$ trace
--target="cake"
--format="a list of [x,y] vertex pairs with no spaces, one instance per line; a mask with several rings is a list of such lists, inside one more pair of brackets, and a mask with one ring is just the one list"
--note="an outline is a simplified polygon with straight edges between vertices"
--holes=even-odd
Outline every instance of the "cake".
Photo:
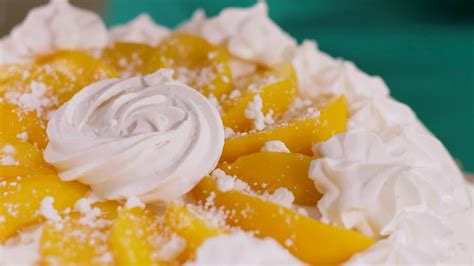
[[382,78],[365,74],[352,63],[321,52],[315,41],[305,40],[300,44],[269,19],[267,3],[259,2],[248,8],[228,8],[208,19],[201,9],[174,30],[156,24],[146,13],[127,24],[108,29],[97,14],[70,5],[66,0],[56,0],[31,10],[26,19],[0,41],[0,191],[0,259],[1,265],[270,265],[474,265],[474,211],[472,205],[473,188],[442,144],[419,120],[409,107],[393,99]]

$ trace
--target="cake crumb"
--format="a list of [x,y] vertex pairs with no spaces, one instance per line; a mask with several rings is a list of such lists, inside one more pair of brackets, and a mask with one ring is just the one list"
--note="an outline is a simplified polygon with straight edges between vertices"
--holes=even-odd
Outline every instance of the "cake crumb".
[[29,140],[28,139],[28,135],[26,131],[23,131],[16,135],[16,137],[25,141]]
[[226,174],[223,170],[219,169],[217,169],[213,171],[211,175],[216,179],[217,186],[220,191],[224,192],[232,190],[235,190],[243,192],[250,192],[251,190],[248,184],[235,177]]
[[14,166],[19,164],[18,161],[16,161],[11,155],[8,155],[4,156],[1,160],[1,165],[4,166]]
[[2,149],[3,153],[8,154],[6,155],[11,155],[15,153],[15,149],[12,145],[8,144],[7,144],[5,145],[4,145]]
[[252,120],[253,120],[253,125],[254,129],[259,130],[263,130],[265,127],[265,117],[262,112],[263,102],[262,98],[258,94],[254,96],[253,101],[249,102],[245,110],[245,118]]
[[40,206],[39,213],[48,220],[54,221],[56,222],[61,221],[61,218],[57,211],[53,206],[54,198],[50,196],[46,196],[41,202]]
[[282,141],[276,140],[269,140],[271,141],[267,141],[261,149],[262,152],[277,152],[290,153],[290,151]]
[[267,199],[275,203],[286,207],[291,208],[292,205],[295,199],[295,198],[292,192],[287,189],[282,187],[277,189],[271,194],[267,196]]

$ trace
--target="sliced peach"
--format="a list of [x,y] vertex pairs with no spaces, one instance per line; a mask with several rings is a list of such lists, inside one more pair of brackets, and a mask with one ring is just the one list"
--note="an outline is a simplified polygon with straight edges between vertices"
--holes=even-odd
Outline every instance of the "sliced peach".
[[298,89],[295,80],[295,76],[293,68],[288,65],[283,65],[271,70],[266,70],[254,76],[248,81],[246,81],[245,89],[241,91],[241,95],[236,97],[229,97],[223,103],[223,114],[222,119],[225,126],[231,128],[235,131],[240,132],[245,132],[255,128],[252,124],[252,119],[247,118],[245,112],[251,102],[255,101],[255,97],[260,97],[262,101],[262,106],[261,111],[263,115],[269,114],[274,119],[280,117],[290,106],[298,95]]
[[46,131],[46,122],[42,119],[34,112],[26,112],[22,110],[17,106],[6,102],[0,102],[0,115],[1,119],[0,128],[0,134],[25,138],[29,142],[37,146],[38,148],[43,149],[46,147],[48,141]]
[[37,168],[43,167],[44,168],[50,168],[52,167],[47,165],[43,158],[42,152],[35,147],[31,144],[25,141],[12,136],[0,134],[0,158],[3,166],[16,165]]
[[90,206],[93,208],[98,207],[101,211],[101,215],[100,213],[101,218],[109,220],[113,220],[117,217],[118,213],[118,208],[121,206],[119,202],[115,201],[107,200],[109,201],[103,201],[95,202]]
[[115,261],[115,265],[152,265],[157,262],[153,255],[154,248],[149,238],[158,234],[158,228],[156,219],[150,211],[138,208],[134,208],[132,209],[122,209],[119,213],[117,218],[113,224],[109,241],[109,245]]
[[114,68],[119,73],[124,77],[128,77],[146,73],[145,66],[147,61],[154,52],[154,48],[145,44],[134,43],[124,42],[116,42],[111,46],[106,48],[103,53],[101,58],[105,62]]
[[37,59],[38,64],[50,66],[71,78],[75,83],[75,89],[70,91],[61,97],[62,102],[69,100],[72,96],[84,87],[94,82],[105,79],[116,77],[119,76],[113,68],[101,60],[95,58],[86,52],[65,50],[66,51],[60,51],[48,56]]
[[308,178],[308,171],[312,158],[301,154],[292,153],[270,152],[260,152],[239,157],[234,163],[224,163],[218,167],[222,169],[228,174],[236,176],[247,183],[255,191],[272,193],[277,189],[283,187],[292,192],[295,197],[295,203],[303,205],[315,205],[321,196],[317,191],[312,180]]
[[346,130],[348,114],[345,98],[341,96],[321,109],[319,117],[313,118],[309,118],[286,124],[279,125],[273,128],[258,132],[250,133],[243,135],[239,135],[230,139],[226,140],[220,162],[232,162],[242,155],[258,152],[267,141],[274,140],[279,140],[285,143],[291,152],[308,155],[312,155],[312,144],[317,142],[324,141],[337,134]]
[[75,93],[75,84],[69,77],[49,66],[43,66],[32,64],[30,65],[6,65],[0,67],[0,97],[4,98],[7,102],[13,103],[20,106],[25,111],[35,111],[39,114],[44,114],[45,119],[48,112],[55,109],[67,100]]
[[81,223],[80,220],[70,218],[59,223],[55,223],[49,222],[45,224],[40,242],[41,265],[105,265],[113,265],[113,259],[108,249],[107,240],[109,234],[107,230],[100,230],[89,225]]
[[218,98],[232,89],[230,68],[229,63],[229,57],[227,53],[223,48],[211,44],[201,37],[182,33],[177,33],[168,37],[161,41],[147,65],[147,71],[150,73],[162,68],[171,68],[175,70],[175,76],[189,85],[198,89],[206,96],[213,95]]
[[181,203],[173,202],[167,207],[165,217],[164,226],[174,233],[186,240],[186,247],[179,259],[181,261],[186,261],[194,258],[196,249],[207,239],[224,233],[225,229],[212,224],[207,221],[190,208]]
[[38,175],[14,177],[7,177],[0,182],[0,195],[2,195],[2,200],[0,203],[0,217],[4,217],[0,221],[0,242],[15,234],[20,229],[24,226],[32,224],[41,220],[38,210],[42,201],[45,197],[50,196],[54,199],[53,205],[57,211],[61,211],[67,208],[72,208],[77,200],[84,196],[88,192],[88,187],[77,182],[63,182],[55,175],[38,174]]
[[25,177],[34,175],[43,174],[56,174],[54,170],[49,168],[42,168],[44,167],[38,168],[34,167],[16,166],[0,166],[0,181],[7,178]]
[[222,192],[217,189],[215,180],[206,176],[193,191],[194,196],[200,201],[205,202],[211,194],[216,207],[223,207],[227,213],[226,220],[228,224],[239,227],[246,231],[254,232],[259,237],[271,237],[275,239],[288,249],[291,253],[303,261],[313,265],[336,265],[345,261],[357,252],[363,251],[374,243],[372,239],[356,232],[327,225],[272,202],[237,191]]

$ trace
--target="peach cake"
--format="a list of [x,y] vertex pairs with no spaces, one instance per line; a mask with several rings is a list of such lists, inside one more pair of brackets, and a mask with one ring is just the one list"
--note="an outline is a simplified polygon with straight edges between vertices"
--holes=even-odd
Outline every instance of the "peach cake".
[[156,24],[145,14],[131,22],[108,30],[96,14],[70,5],[66,0],[56,0],[30,11],[26,19],[0,41],[0,219],[0,265],[221,265],[244,264],[260,265],[285,264],[335,265],[458,264],[473,265],[473,213],[471,195],[460,171],[445,148],[419,121],[411,109],[390,97],[388,89],[380,78],[365,74],[350,62],[332,57],[320,51],[314,41],[306,40],[300,45],[268,18],[266,3],[260,2],[249,8],[227,8],[215,17],[207,18],[201,9],[174,31]]

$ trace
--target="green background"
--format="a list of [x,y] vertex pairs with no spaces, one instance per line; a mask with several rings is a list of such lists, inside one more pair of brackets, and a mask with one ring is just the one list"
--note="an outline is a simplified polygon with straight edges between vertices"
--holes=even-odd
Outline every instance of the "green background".
[[[466,0],[438,1],[368,0],[269,0],[270,17],[300,41],[304,39],[314,39],[318,41],[320,48],[333,56],[353,61],[364,71],[382,77],[391,89],[392,96],[411,106],[420,118],[447,147],[454,157],[460,160],[466,170],[474,172],[474,160],[472,155],[474,151],[474,1]],[[158,23],[173,27],[189,17],[196,8],[202,7],[210,17],[215,15],[223,8],[231,6],[249,6],[256,1],[243,1],[139,0],[109,0],[105,9],[105,15],[108,25],[113,25],[127,22],[141,12],[149,12]]]

